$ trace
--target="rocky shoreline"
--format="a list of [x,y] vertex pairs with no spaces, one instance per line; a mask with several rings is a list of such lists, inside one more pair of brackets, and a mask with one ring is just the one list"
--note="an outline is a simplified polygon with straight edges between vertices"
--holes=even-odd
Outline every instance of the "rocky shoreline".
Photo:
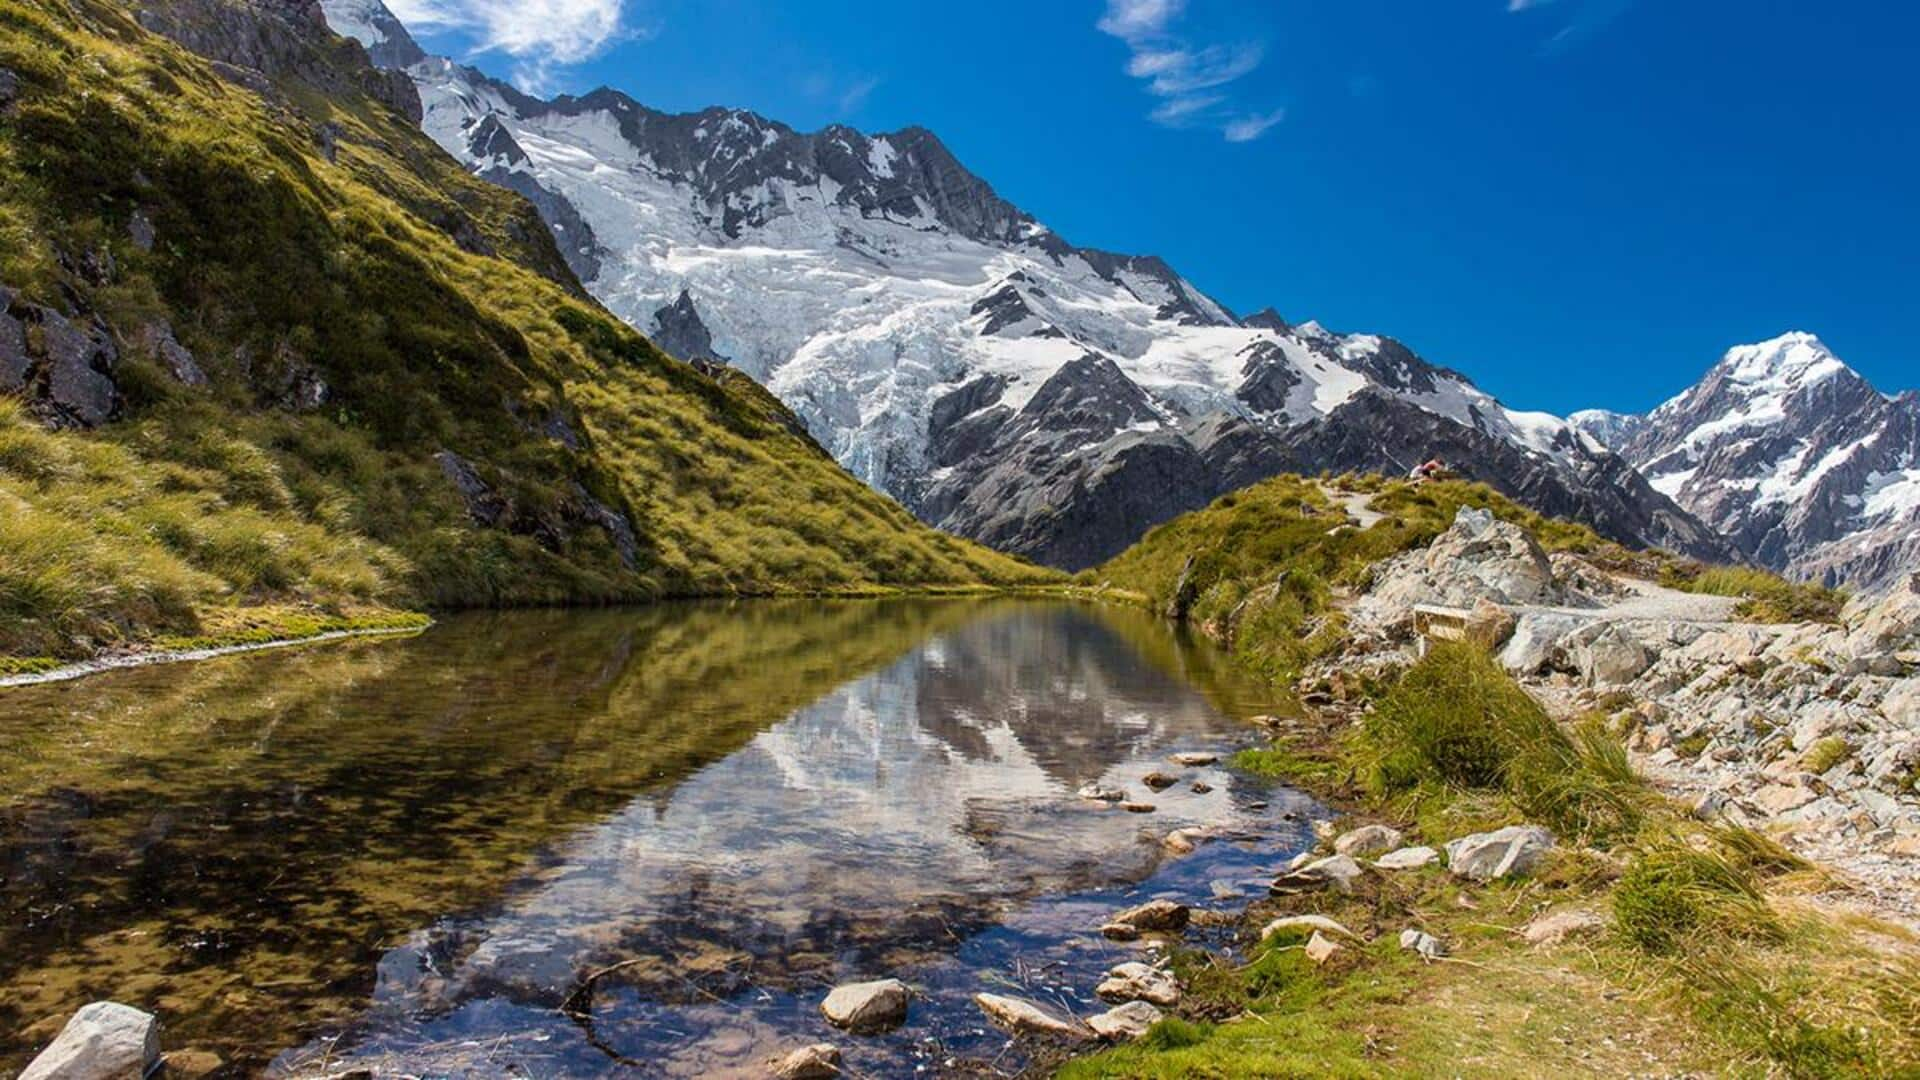
[[1352,682],[1354,674],[1411,664],[1421,647],[1414,608],[1435,605],[1468,613],[1469,631],[1496,649],[1501,664],[1563,722],[1599,713],[1625,740],[1636,764],[1660,789],[1686,802],[1697,817],[1755,828],[1841,875],[1837,891],[1888,917],[1920,928],[1912,898],[1920,888],[1920,578],[1918,573],[1887,594],[1850,601],[1835,624],[1737,622],[1731,599],[1687,593],[1616,575],[1565,552],[1549,556],[1526,529],[1468,509],[1431,545],[1378,566],[1370,589],[1351,604],[1353,639],[1345,652],[1319,665],[1301,684],[1310,697]]

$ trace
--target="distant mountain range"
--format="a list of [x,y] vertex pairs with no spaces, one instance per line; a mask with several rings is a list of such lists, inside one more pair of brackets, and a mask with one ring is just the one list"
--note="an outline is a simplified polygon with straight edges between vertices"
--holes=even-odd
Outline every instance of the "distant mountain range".
[[1573,414],[1572,423],[1619,450],[1654,486],[1723,535],[1753,561],[1806,578],[1874,585],[1920,569],[1920,392],[1882,395],[1810,334],[1790,333],[1766,342],[1734,348],[1695,385],[1644,416],[1592,411]]
[[[1270,310],[1239,318],[1159,259],[1078,247],[1000,197],[923,128],[871,135],[838,125],[805,134],[747,111],[716,108],[679,116],[652,110],[613,89],[541,101],[472,68],[426,55],[378,0],[324,0],[332,28],[363,43],[376,63],[408,73],[419,93],[423,130],[477,175],[526,194],[547,221],[568,264],[600,302],[683,359],[734,365],[771,389],[846,468],[939,527],[1070,570],[1103,561],[1157,523],[1275,472],[1404,471],[1432,456],[1547,513],[1583,519],[1613,538],[1719,561],[1745,557],[1790,572],[1877,584],[1913,562],[1912,486],[1912,399],[1884,399],[1853,378],[1887,416],[1885,447],[1844,494],[1814,494],[1819,484],[1763,491],[1744,465],[1683,466],[1674,455],[1695,430],[1734,415],[1724,395],[1696,388],[1646,419],[1588,412],[1569,419],[1507,408],[1459,373],[1427,363],[1394,339],[1290,323]],[[1783,402],[1844,452],[1838,395]],[[1900,503],[1905,526],[1881,512]]]

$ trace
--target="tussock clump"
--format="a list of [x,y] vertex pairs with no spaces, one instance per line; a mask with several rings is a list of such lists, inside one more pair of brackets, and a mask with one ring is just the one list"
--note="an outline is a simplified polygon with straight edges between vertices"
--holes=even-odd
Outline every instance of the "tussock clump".
[[1642,787],[1618,742],[1597,721],[1584,722],[1570,736],[1483,650],[1468,644],[1440,643],[1404,674],[1359,727],[1350,749],[1361,780],[1376,798],[1427,788],[1502,793],[1524,816],[1564,835],[1599,840],[1627,833],[1640,825]]
[[1677,840],[1662,840],[1640,854],[1615,887],[1612,904],[1617,929],[1628,941],[1643,951],[1659,954],[1674,953],[1700,934],[1766,939],[1779,936],[1780,928],[1747,867],[1719,851],[1694,849]]
[[1662,575],[1663,584],[1686,591],[1741,599],[1734,612],[1740,618],[1763,623],[1808,622],[1836,623],[1847,599],[1846,593],[1817,584],[1791,582],[1771,572],[1751,567],[1706,567],[1699,564],[1685,564],[1667,568]]

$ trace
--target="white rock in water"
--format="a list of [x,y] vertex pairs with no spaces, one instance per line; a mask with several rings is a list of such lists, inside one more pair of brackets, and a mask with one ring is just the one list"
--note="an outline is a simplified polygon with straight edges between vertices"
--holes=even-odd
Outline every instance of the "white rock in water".
[[991,1021],[1004,1029],[1019,1035],[1033,1035],[1065,1039],[1071,1041],[1084,1041],[1092,1036],[1091,1030],[1076,1020],[1058,1015],[1036,1003],[1023,999],[988,993],[975,993],[974,1000]]
[[1087,1019],[1087,1025],[1100,1038],[1112,1041],[1137,1039],[1164,1017],[1161,1010],[1145,1001],[1132,1001]]
[[1119,964],[1110,970],[1094,990],[1097,996],[1108,1002],[1144,1001],[1161,1006],[1173,1006],[1181,1000],[1182,992],[1177,979],[1169,973],[1136,960]]
[[1163,841],[1163,846],[1171,853],[1178,855],[1190,854],[1201,844],[1211,839],[1212,831],[1203,827],[1187,827],[1171,831]]
[[1140,931],[1157,932],[1179,931],[1187,925],[1191,917],[1191,910],[1186,905],[1159,898],[1115,914],[1108,921],[1108,925],[1128,926]]
[[1483,882],[1529,871],[1554,845],[1554,838],[1548,830],[1538,826],[1507,826],[1488,833],[1474,834],[1451,841],[1445,846],[1450,871],[1457,876]]
[[1374,865],[1381,869],[1394,870],[1419,869],[1438,860],[1439,854],[1434,848],[1427,846],[1402,847],[1376,859]]
[[1192,752],[1183,752],[1170,755],[1170,761],[1184,767],[1201,767],[1213,765],[1218,761],[1218,756],[1212,753]]
[[829,1022],[839,1027],[860,1033],[882,1030],[898,1025],[906,1018],[911,991],[903,982],[890,978],[835,987],[821,1003],[821,1012]]
[[821,1043],[811,1045],[795,1050],[777,1063],[772,1074],[775,1080],[831,1080],[841,1075],[841,1051],[831,1044]]
[[1403,838],[1399,830],[1381,824],[1369,824],[1342,833],[1335,840],[1333,846],[1336,853],[1360,857],[1372,856],[1393,850],[1401,845]]
[[1079,798],[1086,800],[1106,802],[1120,802],[1125,801],[1126,797],[1124,790],[1106,787],[1096,782],[1091,782],[1080,787],[1076,793]]
[[109,1001],[90,1003],[76,1012],[52,1043],[19,1074],[18,1080],[139,1080],[160,1061],[158,1022],[153,1015],[132,1007]]

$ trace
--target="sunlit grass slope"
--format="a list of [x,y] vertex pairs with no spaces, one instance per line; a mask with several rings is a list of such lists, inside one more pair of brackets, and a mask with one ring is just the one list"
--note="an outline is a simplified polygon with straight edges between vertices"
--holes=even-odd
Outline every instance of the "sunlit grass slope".
[[[1045,572],[929,529],[837,467],[775,399],[741,376],[712,378],[674,360],[583,296],[528,203],[469,175],[368,89],[375,78],[353,45],[328,38],[277,43],[296,52],[264,95],[221,78],[208,62],[143,29],[120,4],[0,1],[0,66],[18,77],[17,99],[0,111],[0,281],[21,302],[104,323],[119,344],[120,419],[92,432],[50,431],[15,402],[0,403],[0,655],[76,657],[116,643],[216,634],[242,609],[348,622],[407,607],[628,601],[687,594],[767,594],[1038,581]],[[140,343],[161,322],[193,353],[210,382],[199,388],[174,380]],[[493,527],[479,525],[435,456],[445,450],[468,462],[502,512]],[[622,513],[634,527],[630,552],[583,507]],[[228,11],[222,0],[158,5],[189,21]],[[324,400],[289,403],[289,385],[321,380]],[[135,220],[152,223],[151,248],[135,243]]]

